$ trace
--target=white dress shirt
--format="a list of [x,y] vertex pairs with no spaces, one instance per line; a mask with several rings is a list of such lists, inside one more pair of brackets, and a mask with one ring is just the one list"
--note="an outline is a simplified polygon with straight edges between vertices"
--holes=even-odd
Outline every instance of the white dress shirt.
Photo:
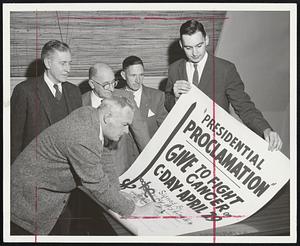
[[[55,97],[55,95],[56,91],[54,87],[55,83],[53,83],[47,75],[45,71],[44,75],[44,79],[46,83],[54,97]],[[62,83],[58,83],[57,86],[58,84],[58,88],[61,93],[62,93]]]
[[103,147],[104,143],[104,138],[102,128],[100,123],[100,129],[99,138],[102,145]]
[[91,106],[95,108],[98,108],[100,105],[103,99],[104,98],[101,98],[94,93],[94,91],[92,91],[91,94],[91,104],[92,104]]
[[[188,80],[192,85],[193,83],[194,66],[194,63],[190,62],[186,62],[186,68]],[[208,57],[208,55],[206,51],[205,54],[202,60],[198,63],[197,62],[198,77],[199,79],[198,84],[201,78],[204,67]]]
[[140,107],[141,100],[142,90],[142,86],[136,91],[132,91],[132,92],[134,96],[134,98],[139,109]]

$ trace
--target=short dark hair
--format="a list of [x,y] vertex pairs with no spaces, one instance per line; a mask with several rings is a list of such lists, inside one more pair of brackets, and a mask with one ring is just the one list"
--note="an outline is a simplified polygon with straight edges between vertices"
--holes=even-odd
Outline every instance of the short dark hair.
[[70,53],[70,49],[69,46],[65,43],[58,40],[49,40],[43,47],[41,53],[41,59],[44,60],[45,58],[56,50],[63,52],[69,51]]
[[180,37],[182,40],[182,35],[191,35],[199,31],[200,31],[205,39],[206,35],[206,32],[203,25],[199,22],[196,20],[189,20],[181,25],[180,30]]
[[126,58],[125,58],[122,64],[122,66],[123,70],[127,69],[130,66],[140,64],[144,67],[143,62],[144,61],[140,60],[142,59],[136,56],[130,56]]

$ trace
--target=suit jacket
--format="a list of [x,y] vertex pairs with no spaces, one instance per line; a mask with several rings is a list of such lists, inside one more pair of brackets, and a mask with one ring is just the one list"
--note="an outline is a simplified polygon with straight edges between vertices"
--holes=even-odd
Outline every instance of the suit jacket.
[[151,137],[153,136],[166,117],[168,113],[164,105],[165,101],[165,96],[163,92],[159,90],[148,87],[143,85],[142,87],[142,91],[140,107],[139,107],[142,115],[146,120],[149,132]]
[[[271,128],[267,121],[263,117],[262,113],[257,109],[247,93],[244,90],[244,85],[238,73],[234,64],[228,61],[209,55],[208,56],[198,87],[203,92],[212,99],[215,98],[215,102],[224,109],[229,112],[229,105],[231,104],[237,114],[248,127],[259,135],[263,137],[263,131],[267,128]],[[166,93],[166,101],[165,105],[169,112],[175,103],[175,99],[173,91],[174,83],[178,80],[187,80],[186,65],[186,60],[181,59],[170,65],[168,73],[168,79],[165,91]],[[213,82],[215,82],[215,95],[213,95]]]
[[[47,96],[49,89],[42,75],[41,77],[31,78],[18,84],[14,89],[11,99],[11,164],[17,156],[29,143],[29,142],[43,130],[54,123],[50,113],[51,111],[50,105]],[[65,98],[68,113],[72,112],[75,109],[82,106],[80,91],[78,87],[68,82],[64,82],[62,85],[62,91]]]
[[97,200],[121,215],[128,215],[132,213],[134,209],[134,203],[121,194],[117,175],[112,164],[111,152],[103,149],[99,136],[100,132],[100,125],[99,114],[97,110],[91,107],[81,107],[73,112],[62,120],[47,128],[24,149],[17,158],[11,167],[11,220],[18,225],[32,233],[41,234],[47,234],[51,231],[69,198],[70,192],[78,186],[82,186],[89,191]]

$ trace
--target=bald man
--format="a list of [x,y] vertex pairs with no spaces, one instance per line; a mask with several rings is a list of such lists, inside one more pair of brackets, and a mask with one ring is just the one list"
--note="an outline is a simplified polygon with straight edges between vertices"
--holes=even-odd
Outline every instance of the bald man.
[[110,98],[112,95],[117,96],[124,96],[128,99],[132,101],[135,106],[135,112],[133,121],[130,127],[130,133],[123,136],[118,144],[116,152],[114,156],[114,160],[116,164],[117,172],[120,175],[129,168],[136,158],[138,154],[130,148],[129,148],[128,141],[135,141],[138,147],[140,152],[142,151],[150,139],[150,136],[146,121],[143,118],[140,111],[136,105],[133,94],[131,92],[123,90],[115,89],[115,87],[117,84],[114,73],[111,67],[106,64],[102,63],[95,63],[89,70],[89,84],[92,90],[82,95],[83,106],[91,106],[97,108],[101,103],[104,98]]

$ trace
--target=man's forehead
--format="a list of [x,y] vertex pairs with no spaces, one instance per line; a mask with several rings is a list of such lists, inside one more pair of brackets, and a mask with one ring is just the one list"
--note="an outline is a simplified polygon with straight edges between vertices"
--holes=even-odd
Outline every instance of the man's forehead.
[[50,56],[53,58],[63,60],[67,60],[65,59],[70,60],[71,58],[71,54],[69,50],[62,51],[58,50],[54,50],[54,51],[50,53]]
[[115,77],[113,71],[108,69],[102,69],[100,70],[95,74],[94,79],[101,83],[107,82],[111,82],[114,78]]
[[184,43],[187,42],[198,42],[200,43],[205,41],[205,39],[203,35],[199,30],[198,32],[194,32],[196,33],[190,35],[186,34],[182,35],[182,40]]
[[133,114],[133,110],[128,106],[124,106],[126,107],[121,108],[122,116],[130,118]]
[[142,64],[133,64],[135,65],[131,65],[125,70],[129,72],[136,71],[144,71],[144,68]]

